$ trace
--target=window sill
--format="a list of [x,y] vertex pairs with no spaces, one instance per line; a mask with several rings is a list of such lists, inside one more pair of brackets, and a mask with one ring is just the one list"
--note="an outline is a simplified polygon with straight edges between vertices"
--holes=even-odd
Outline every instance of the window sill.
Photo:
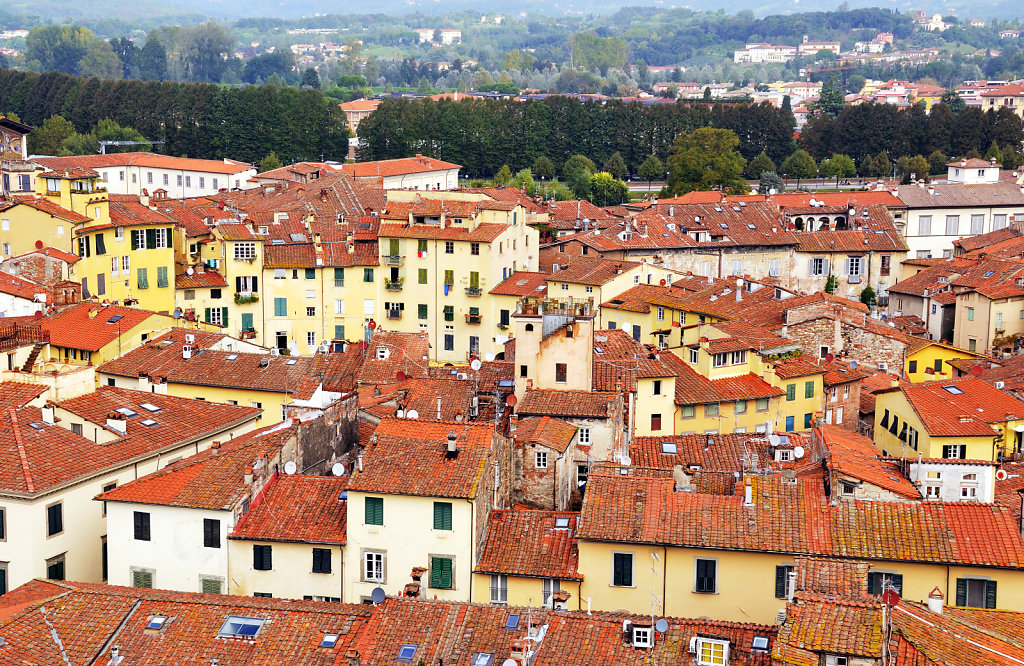
[[720,594],[717,592],[702,592],[694,590],[693,589],[692,593],[695,594],[707,596],[716,596]]

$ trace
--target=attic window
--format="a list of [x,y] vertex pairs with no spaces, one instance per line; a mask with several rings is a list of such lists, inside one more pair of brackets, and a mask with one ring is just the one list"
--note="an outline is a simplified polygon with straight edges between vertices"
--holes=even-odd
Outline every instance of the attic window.
[[395,661],[408,662],[412,662],[417,649],[417,644],[403,644]]
[[227,362],[228,361],[233,361],[237,360],[238,356],[237,354],[231,354],[226,357]]
[[390,354],[390,352],[387,347],[383,346],[377,346],[376,349],[376,358],[379,360],[384,360],[388,358]]
[[504,626],[504,629],[513,630],[517,629],[519,624],[520,617],[520,613],[510,613],[508,617]]
[[250,638],[256,636],[266,621],[262,618],[258,618],[239,616],[229,616],[217,634],[220,637],[231,637]]
[[962,389],[957,386],[953,385],[945,385],[941,387],[948,392],[954,395],[960,395],[964,393]]
[[119,413],[128,417],[133,417],[138,416],[138,413],[131,409],[126,407],[122,407],[114,410]]
[[274,245],[283,245],[285,244],[283,239],[276,239],[276,238],[271,240],[271,244]]
[[599,346],[595,346],[594,349],[595,353],[602,354],[604,353],[604,350]]
[[471,666],[491,666],[493,659],[493,655],[490,653],[474,653],[470,662]]
[[139,422],[143,425],[147,427],[152,427],[159,424],[158,423],[158,422],[152,419],[146,419]]
[[996,271],[986,271],[983,276],[983,277],[987,278],[993,276],[995,272]]
[[161,408],[151,403],[140,403],[140,407],[152,413],[159,413],[163,410]]
[[750,223],[748,223],[747,226],[747,228],[752,230],[756,229],[756,226],[754,224]]
[[42,424],[35,422],[33,422],[29,424],[33,429],[38,430],[43,430],[44,426]]
[[728,229],[728,224],[726,223],[720,223],[720,227],[724,229]]
[[768,636],[754,635],[752,642],[752,649],[756,651],[767,651],[769,646],[769,640]]
[[152,630],[157,631],[163,628],[167,621],[169,617],[157,615],[150,618],[145,628],[148,630]]
[[649,627],[633,627],[633,646],[639,648],[650,648],[652,645],[652,628],[648,626]]
[[514,388],[514,380],[503,379],[498,381],[498,388]]
[[663,454],[677,454],[678,450],[677,443],[668,441],[662,441],[661,444],[661,449]]
[[341,635],[334,633],[325,633],[324,637],[320,643],[319,647],[324,648],[334,648],[340,636]]
[[111,323],[111,324],[119,322],[120,320],[124,318],[124,315],[120,314],[116,314],[118,315],[114,315],[109,318],[107,323]]
[[555,522],[555,527],[558,528],[567,529],[569,526],[569,517],[556,517]]
[[297,364],[297,359],[290,359],[286,361],[286,365],[291,366]]

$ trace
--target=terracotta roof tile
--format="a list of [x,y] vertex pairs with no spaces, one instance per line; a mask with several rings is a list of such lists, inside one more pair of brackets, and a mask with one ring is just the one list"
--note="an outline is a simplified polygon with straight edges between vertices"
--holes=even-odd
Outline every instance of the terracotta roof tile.
[[613,400],[612,394],[603,392],[546,390],[533,389],[526,392],[518,404],[517,413],[521,415],[550,416],[568,418],[595,418],[604,419],[610,416],[610,404]]
[[381,177],[455,169],[461,169],[459,165],[423,156],[366,162],[348,163],[341,165],[341,171],[356,178],[371,177]]
[[40,396],[47,391],[47,387],[42,384],[37,384],[8,381],[2,381],[0,384],[0,411],[5,411],[10,408],[21,408],[36,400]]
[[33,195],[29,196],[20,196],[12,198],[5,207],[1,201],[0,204],[4,210],[19,205],[24,205],[30,207],[57,218],[62,219],[77,224],[89,222],[92,218],[64,208],[48,199],[38,196]]
[[801,357],[773,362],[776,375],[782,379],[788,379],[819,374],[825,374],[826,370],[811,360]]
[[489,293],[493,295],[503,295],[524,297],[528,296],[543,297],[547,291],[546,281],[550,278],[550,274],[519,271],[514,273],[491,289]]
[[870,439],[859,434],[831,425],[824,424],[814,430],[816,437],[820,440],[827,451],[825,463],[831,472],[863,481],[886,490],[904,498],[915,500],[921,499],[921,495],[916,485],[905,476],[898,464],[880,459],[879,452]]
[[836,599],[808,593],[798,593],[795,601],[787,606],[786,620],[779,631],[777,644],[786,644],[794,647],[819,653],[844,654],[856,657],[875,657],[881,655],[884,638],[881,623],[881,604],[875,600]]
[[[640,468],[670,470],[679,464],[687,469],[694,465],[699,466],[701,472],[726,472],[730,474],[756,469],[777,472],[784,468],[793,468],[792,464],[775,463],[768,449],[770,445],[763,434],[702,434],[655,437],[635,437],[630,448],[630,459],[633,466]],[[792,446],[808,446],[809,438],[790,433],[787,438]],[[821,468],[816,461],[813,466]]]
[[265,541],[277,541],[322,544],[344,544],[346,540],[346,501],[340,497],[348,484],[348,477],[289,475],[277,475],[262,492],[262,500],[253,506],[236,527],[229,538]]
[[581,580],[582,576],[578,572],[578,552],[574,538],[578,513],[568,512],[524,510],[493,510],[488,520],[485,538],[476,568],[477,572],[548,578]]
[[207,172],[227,174],[234,174],[253,168],[250,164],[228,160],[211,160],[175,157],[145,152],[126,152],[97,155],[88,155],[64,157],[39,157],[32,160],[55,170],[61,170],[73,168],[101,169],[106,167],[125,166],[136,166],[198,172]]
[[868,596],[867,583],[870,564],[864,561],[827,557],[820,557],[797,555],[794,559],[795,587],[798,592],[808,592],[855,599]]
[[[177,289],[218,288],[226,288],[228,285],[224,277],[217,271],[201,264],[197,267],[194,266],[192,276],[186,272],[175,276],[175,285]],[[198,270],[201,266],[202,270]]]
[[579,284],[598,286],[602,285],[630,269],[641,265],[636,262],[611,260],[587,256],[581,256],[573,258],[568,266],[549,275],[548,282]]
[[399,372],[406,378],[425,378],[428,374],[429,343],[426,337],[417,333],[376,332],[366,347],[364,360],[357,376],[358,384],[388,384],[399,380]]
[[[102,306],[96,303],[84,302],[68,306],[57,313],[39,320],[43,329],[49,333],[51,344],[59,347],[97,351],[139,325],[147,324],[155,329],[163,326],[159,316],[151,311],[112,305]],[[151,317],[155,319],[147,322]]]
[[545,416],[538,418],[526,418],[519,420],[517,427],[514,434],[517,443],[526,444],[536,443],[561,452],[565,452],[577,432],[577,427],[562,420]]
[[1024,402],[975,377],[966,377],[956,380],[908,384],[888,391],[902,391],[931,436],[957,436],[990,435],[994,433],[990,425],[1024,417]]
[[[357,471],[350,480],[349,490],[357,492],[462,498],[474,498],[483,479],[490,453],[493,426],[462,423],[413,421],[387,418],[381,421],[363,454],[362,471]],[[458,452],[456,456],[447,456],[447,437],[452,432],[456,433]]]

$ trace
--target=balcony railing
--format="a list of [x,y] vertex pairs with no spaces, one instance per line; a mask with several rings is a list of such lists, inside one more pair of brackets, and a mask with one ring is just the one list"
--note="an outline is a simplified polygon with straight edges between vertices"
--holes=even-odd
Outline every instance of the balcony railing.
[[403,286],[403,280],[404,279],[400,278],[396,280],[385,280],[385,290],[393,292],[401,291]]
[[467,287],[465,290],[466,295],[472,297],[478,297],[482,295],[482,289],[479,287]]
[[477,314],[470,314],[468,313],[464,316],[467,324],[477,325],[481,324],[482,319],[481,315]]
[[405,257],[402,255],[387,255],[382,258],[382,263],[386,265],[400,266],[404,264]]

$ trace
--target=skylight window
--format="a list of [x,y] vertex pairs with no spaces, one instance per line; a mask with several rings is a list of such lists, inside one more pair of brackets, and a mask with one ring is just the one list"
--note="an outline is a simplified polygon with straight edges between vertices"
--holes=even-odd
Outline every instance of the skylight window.
[[397,661],[408,662],[412,662],[417,649],[417,644],[403,644],[396,659]]
[[44,426],[42,424],[35,422],[33,422],[28,425],[36,430],[43,430]]
[[678,454],[678,449],[677,444],[674,442],[664,441],[661,443],[662,453],[665,454]]
[[983,277],[987,278],[993,276],[995,273],[995,271],[986,271],[983,276]]
[[514,387],[514,380],[503,379],[498,381],[498,387],[503,388],[510,388]]
[[508,617],[504,626],[505,629],[514,630],[518,628],[520,617],[520,613],[510,613]]
[[241,616],[229,616],[219,631],[217,636],[224,637],[242,637],[247,638],[256,636],[266,621],[261,618],[256,618]]
[[334,633],[326,633],[321,641],[319,646],[323,648],[334,648],[340,636],[341,635]]
[[147,403],[140,403],[140,407],[152,413],[158,413],[162,411],[161,408],[151,403],[145,402]]
[[226,358],[227,361],[233,361],[237,360],[238,356],[239,355],[232,353],[234,354],[229,354]]
[[124,315],[120,314],[117,314],[112,316],[108,319],[108,323],[109,323],[113,324],[118,322],[124,318]]
[[954,395],[960,395],[964,393],[962,389],[957,386],[953,385],[945,385],[941,387],[948,392]]
[[146,626],[146,630],[161,630],[169,618],[166,616],[161,616],[152,616],[149,620]]
[[152,427],[158,425],[158,422],[152,419],[146,419],[139,422],[143,425],[147,427]]
[[569,517],[556,517],[555,522],[555,528],[569,528]]
[[114,410],[119,413],[128,417],[133,417],[138,416],[138,413],[131,409],[126,407],[122,407]]
[[491,666],[493,659],[493,655],[490,653],[475,653],[471,659],[471,666]]
[[767,636],[757,635],[753,637],[752,644],[752,649],[759,651],[767,651],[769,644],[769,639]]
[[752,230],[756,229],[756,226],[754,224],[750,223],[748,223],[747,226],[747,228]]
[[286,365],[291,366],[297,364],[297,359],[288,359],[290,360],[286,361]]

